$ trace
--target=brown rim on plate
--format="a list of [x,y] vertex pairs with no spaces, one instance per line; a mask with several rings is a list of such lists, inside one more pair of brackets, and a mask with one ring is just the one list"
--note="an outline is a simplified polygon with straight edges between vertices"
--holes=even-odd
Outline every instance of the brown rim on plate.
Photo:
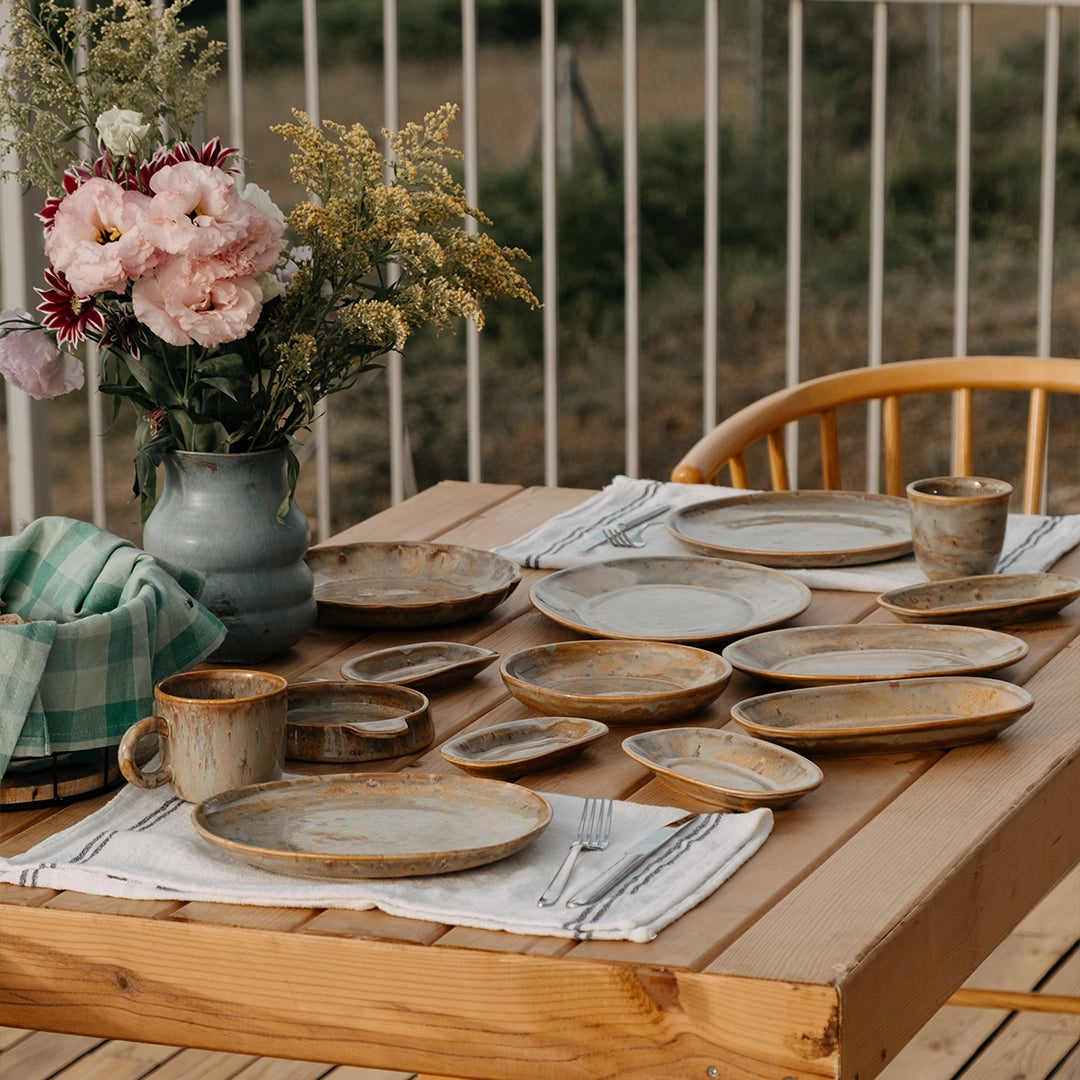
[[334,623],[365,628],[411,628],[455,622],[488,612],[508,597],[522,580],[518,565],[490,551],[449,544],[397,541],[389,542],[364,542],[310,549],[305,557],[314,577],[315,596],[320,614]]
[[883,561],[911,554],[912,546],[909,511],[906,500],[896,496],[860,492],[797,490],[776,492],[760,492],[727,497],[682,507],[667,519],[667,528],[678,540],[697,550],[708,554],[779,568],[803,568],[858,565]]
[[805,753],[861,753],[940,749],[991,739],[1028,712],[1035,701],[1028,690],[1002,680],[980,677],[946,676],[906,680],[830,685],[791,689],[746,699],[732,706],[731,717],[751,734]]
[[495,780],[469,777],[390,773],[314,776],[247,786],[215,796],[194,807],[191,820],[199,834],[216,848],[261,869],[293,876],[342,879],[399,877],[446,873],[487,864],[516,853],[547,827],[552,811],[546,800],[529,789]]
[[608,732],[608,727],[601,722],[580,717],[547,716],[513,721],[462,734],[450,740],[440,748],[443,758],[472,775],[505,778],[518,777],[563,763],[577,755]]
[[423,689],[443,688],[473,676],[499,658],[497,652],[479,646],[458,642],[431,641],[406,644],[367,653],[347,660],[340,668],[343,677],[363,682],[383,682]]

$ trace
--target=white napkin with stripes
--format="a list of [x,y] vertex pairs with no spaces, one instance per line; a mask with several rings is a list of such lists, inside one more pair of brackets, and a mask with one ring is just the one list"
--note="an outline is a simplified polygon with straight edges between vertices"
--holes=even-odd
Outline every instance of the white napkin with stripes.
[[[616,476],[603,490],[576,507],[553,518],[509,544],[496,548],[496,552],[529,568],[554,569],[619,558],[649,556],[701,556],[698,552],[675,538],[667,528],[664,514],[640,527],[646,546],[632,549],[616,548],[607,543],[584,552],[599,526],[614,524],[656,506],[670,505],[674,509],[749,492],[711,485],[689,485]],[[1064,516],[1010,515],[1003,552],[998,567],[998,573],[1032,573],[1045,571],[1080,542],[1080,514]],[[880,593],[927,581],[912,555],[886,562],[839,568],[786,569],[782,571],[814,588]]]
[[651,831],[684,816],[682,810],[615,801],[611,842],[606,851],[581,853],[561,902],[541,909],[536,903],[560,864],[576,832],[583,799],[544,793],[554,812],[549,827],[520,852],[490,865],[448,874],[396,879],[316,880],[279,875],[247,865],[202,839],[191,824],[191,805],[177,799],[170,784],[150,791],[127,785],[99,811],[18,856],[0,859],[0,882],[134,899],[168,899],[282,907],[364,909],[378,908],[390,914],[440,923],[564,938],[646,941],[709,895],[761,847],[771,830],[774,817],[767,808],[745,813],[706,813],[608,894],[587,908],[566,907],[564,899],[615,862],[627,847]]

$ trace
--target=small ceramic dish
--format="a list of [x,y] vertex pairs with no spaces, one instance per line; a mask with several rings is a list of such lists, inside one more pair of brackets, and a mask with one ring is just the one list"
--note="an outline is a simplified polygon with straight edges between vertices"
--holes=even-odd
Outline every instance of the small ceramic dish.
[[637,640],[607,639],[556,643],[524,650],[505,658],[499,669],[510,692],[526,705],[546,715],[575,715],[618,725],[653,723],[675,719],[702,709],[720,694],[731,677],[731,664],[714,653],[685,645]]
[[907,680],[844,684],[787,690],[746,699],[733,706],[730,715],[749,733],[802,752],[845,753],[901,752],[947,748],[991,739],[1024,715],[1033,705],[1033,697],[1026,689],[1001,680],[959,676],[946,676]]
[[446,687],[475,675],[499,657],[497,652],[469,644],[453,642],[431,641],[384,649],[348,660],[341,668],[342,677],[359,681],[389,683],[428,690]]
[[443,758],[472,775],[503,779],[514,778],[563,763],[581,753],[587,745],[601,738],[610,729],[601,722],[584,718],[548,716],[509,722],[458,736],[441,747]]
[[820,785],[824,775],[819,767],[795,752],[742,733],[708,728],[674,728],[636,734],[625,739],[621,747],[630,756],[673,787],[701,801],[730,810],[746,811],[762,807],[778,808],[789,804]]
[[348,682],[315,681],[289,685],[286,736],[286,757],[293,760],[327,762],[359,762],[389,758],[422,749],[433,741],[434,733],[427,696],[413,689],[387,684]]
[[485,613],[506,599],[522,580],[518,565],[492,552],[455,545],[413,542],[370,542],[310,549],[305,558],[313,573],[315,593],[320,615],[337,624],[366,628],[410,628],[451,623]]
[[949,623],[980,627],[988,627],[1030,621],[1054,615],[1080,595],[1080,580],[1049,573],[1027,573],[1023,574],[994,574],[937,581],[896,589],[878,596],[878,604],[905,622]]

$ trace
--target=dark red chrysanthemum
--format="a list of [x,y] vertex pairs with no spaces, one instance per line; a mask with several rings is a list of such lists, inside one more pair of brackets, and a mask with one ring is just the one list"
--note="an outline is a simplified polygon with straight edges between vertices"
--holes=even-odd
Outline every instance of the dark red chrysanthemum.
[[99,334],[106,327],[103,315],[91,297],[81,297],[76,294],[62,273],[50,267],[43,272],[50,289],[34,289],[43,300],[37,307],[44,315],[43,326],[56,332],[58,343],[75,345],[84,340],[90,333]]

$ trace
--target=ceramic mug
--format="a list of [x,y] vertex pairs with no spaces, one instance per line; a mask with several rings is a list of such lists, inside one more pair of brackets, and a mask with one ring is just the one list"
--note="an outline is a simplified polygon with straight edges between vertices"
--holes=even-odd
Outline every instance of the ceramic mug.
[[[121,739],[118,752],[120,769],[127,780],[140,787],[154,788],[171,781],[180,798],[193,804],[240,786],[280,779],[284,765],[287,711],[287,680],[278,674],[236,669],[190,671],[163,679],[155,688],[155,714],[132,725]],[[134,757],[139,740],[148,735],[157,735],[161,766],[145,773]]]
[[1012,486],[1003,480],[981,477],[945,476],[914,481],[907,488],[915,558],[928,579],[935,580],[990,574],[995,571],[1003,546]]

